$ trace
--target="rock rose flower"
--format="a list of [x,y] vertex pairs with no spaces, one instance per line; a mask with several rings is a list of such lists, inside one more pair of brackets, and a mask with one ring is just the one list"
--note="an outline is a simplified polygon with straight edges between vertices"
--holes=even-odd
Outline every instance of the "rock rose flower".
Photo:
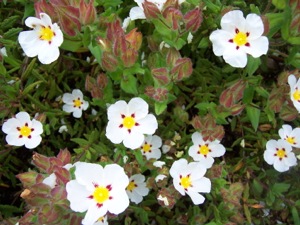
[[108,124],[106,128],[106,137],[115,144],[123,143],[125,147],[133,149],[139,148],[145,140],[144,134],[152,135],[158,127],[157,121],[154,115],[148,113],[148,105],[142,98],[137,97],[130,100],[128,104],[122,100],[116,102],[116,103],[109,106],[107,114],[108,114]]
[[175,189],[182,195],[188,194],[192,200],[195,205],[202,204],[205,199],[199,192],[209,193],[211,189],[211,181],[203,175],[206,173],[206,168],[198,162],[194,162],[188,163],[187,160],[182,158],[182,159],[175,161],[172,165],[170,169],[170,175],[172,176]]
[[146,187],[145,178],[146,177],[141,174],[136,174],[132,176],[131,176],[129,180],[129,184],[126,189],[127,194],[129,197],[130,201],[131,201],[137,204],[141,202],[143,200],[143,196],[144,196],[148,195],[149,191],[149,188]]
[[222,144],[221,145],[219,140],[209,141],[210,140],[204,141],[202,137],[202,136],[199,132],[195,132],[192,136],[193,145],[189,148],[189,155],[196,161],[198,161],[208,169],[209,168],[213,165],[214,159],[212,158],[223,156],[225,153],[225,148]]
[[282,126],[282,128],[278,131],[281,139],[286,141],[288,143],[293,147],[300,148],[300,128],[296,128],[294,129],[289,125],[286,124]]
[[269,140],[266,145],[266,149],[264,153],[264,158],[266,162],[270,165],[273,165],[276,170],[280,172],[284,172],[288,170],[292,166],[298,165],[297,164],[297,160],[294,153],[292,152],[292,148],[286,141],[282,140],[277,140],[279,141],[273,140]]
[[141,151],[144,156],[146,156],[147,160],[152,159],[150,158],[159,159],[161,156],[161,152],[159,148],[162,146],[162,141],[160,137],[156,135],[150,136],[152,135],[147,135],[141,147]]
[[20,112],[16,114],[14,118],[9,119],[5,122],[4,122],[2,127],[2,131],[7,134],[6,139],[7,143],[10,145],[16,146],[20,146],[25,145],[26,148],[31,149],[32,149],[38,146],[42,140],[41,135],[43,132],[43,128],[42,123],[34,119],[30,120],[30,115],[26,112]]
[[300,79],[296,80],[298,79],[292,74],[293,75],[289,75],[288,80],[288,82],[290,86],[290,97],[296,109],[300,112]]
[[260,57],[262,55],[267,53],[269,43],[267,37],[263,36],[262,35],[264,31],[264,25],[261,18],[255,14],[250,14],[244,19],[242,11],[238,10],[234,10],[227,13],[222,17],[221,22],[221,29],[212,32],[209,38],[212,42],[213,46],[213,51],[216,56],[223,56],[224,60],[233,67],[244,68],[247,63],[247,54],[249,54],[256,58]]
[[68,182],[66,186],[67,198],[70,202],[70,208],[76,212],[86,212],[85,216],[82,222],[83,225],[91,225],[97,222],[99,218],[107,214],[107,212],[118,215],[123,212],[129,205],[129,200],[126,192],[126,188],[129,184],[129,180],[122,167],[116,164],[105,165],[104,169],[101,165],[81,162],[82,163],[76,163],[75,168],[75,175],[76,179]]
[[19,35],[18,40],[23,50],[28,57],[33,57],[38,56],[39,61],[44,64],[49,64],[56,60],[59,56],[59,47],[63,41],[63,35],[59,27],[56,23],[52,24],[51,18],[45,13],[40,13],[40,19],[35,17],[28,17],[25,21],[26,25],[34,30],[28,31],[22,31]]
[[78,89],[74,89],[70,95],[70,93],[66,93],[64,94],[62,99],[65,104],[63,106],[63,111],[70,113],[72,112],[74,117],[76,118],[80,118],[82,115],[82,111],[87,109],[89,105],[89,104],[87,101],[83,100],[83,96],[82,92]]

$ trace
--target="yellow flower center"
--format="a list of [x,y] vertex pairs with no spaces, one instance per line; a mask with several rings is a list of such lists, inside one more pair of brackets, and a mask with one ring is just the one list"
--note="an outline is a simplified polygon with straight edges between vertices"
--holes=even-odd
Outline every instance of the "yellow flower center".
[[286,154],[285,153],[285,149],[281,149],[277,150],[277,156],[280,158],[284,158]]
[[296,144],[295,139],[295,137],[287,137],[285,140],[291,144]]
[[19,128],[20,135],[24,136],[25,137],[29,137],[31,133],[32,129],[31,131],[31,127],[30,129],[27,125],[22,126],[24,127]]
[[96,187],[93,194],[93,198],[97,201],[96,202],[100,204],[104,202],[109,199],[109,190],[105,187]]
[[180,185],[185,189],[186,189],[191,186],[193,186],[190,184],[192,184],[189,174],[188,176],[182,177],[180,179]]
[[207,155],[210,150],[207,145],[201,145],[199,148],[199,153],[205,156]]
[[297,88],[293,94],[293,98],[297,101],[300,101],[300,92]]
[[130,191],[131,193],[137,186],[134,181],[130,181],[130,182],[127,187],[126,190]]
[[132,116],[128,116],[124,118],[123,121],[123,126],[128,129],[131,129],[135,124],[135,120]]
[[80,108],[82,104],[81,100],[79,98],[75,100],[73,100],[74,106],[75,107],[76,107]]
[[151,145],[147,144],[144,144],[143,147],[142,147],[144,152],[149,152],[151,149]]
[[53,37],[55,34],[51,29],[50,27],[42,27],[40,31],[40,39],[43,40],[47,41],[51,41]]
[[237,32],[237,33],[233,39],[233,41],[237,46],[241,46],[245,45],[248,41],[247,40],[247,34],[243,32]]

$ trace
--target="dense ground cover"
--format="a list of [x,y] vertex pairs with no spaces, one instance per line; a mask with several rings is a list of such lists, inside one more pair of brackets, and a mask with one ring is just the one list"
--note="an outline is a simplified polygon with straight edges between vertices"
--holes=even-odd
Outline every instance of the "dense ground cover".
[[124,1],[46,0],[34,1],[0,1],[0,117],[1,121],[0,162],[0,220],[7,224],[107,224],[159,224],[300,224],[300,180],[299,176],[300,136],[299,119],[300,101],[300,52],[300,0],[249,1],[189,0]]

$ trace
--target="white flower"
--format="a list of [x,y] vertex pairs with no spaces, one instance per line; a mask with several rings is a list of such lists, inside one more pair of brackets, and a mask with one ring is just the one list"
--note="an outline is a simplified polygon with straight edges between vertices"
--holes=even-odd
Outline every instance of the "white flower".
[[147,160],[154,158],[155,159],[159,159],[161,156],[161,152],[159,148],[162,146],[162,141],[160,137],[156,135],[150,136],[152,135],[147,135],[141,147],[141,151],[144,156],[146,156]]
[[[129,16],[131,20],[142,19],[146,19],[146,17],[144,11],[143,5],[145,1],[143,0],[134,0],[138,5],[138,6],[131,8],[129,15]],[[164,5],[167,0],[149,0],[148,2],[154,3],[158,8],[161,11]]]
[[57,184],[56,179],[57,178],[55,174],[56,173],[53,173],[51,174],[41,182],[51,187],[52,190],[56,185]]
[[107,114],[108,114],[108,123],[106,129],[106,137],[115,144],[123,143],[125,147],[133,149],[139,148],[145,140],[144,134],[152,135],[158,127],[157,121],[154,115],[148,113],[148,105],[142,98],[137,97],[130,100],[128,104],[122,100],[116,102],[116,103],[109,106]]
[[163,201],[165,206],[169,206],[169,202],[167,197],[162,197],[164,196],[160,195],[157,197],[158,200]]
[[155,177],[155,181],[158,182],[163,180],[168,176],[161,174],[160,174]]
[[68,132],[68,129],[66,125],[62,125],[59,129],[58,131],[59,133],[63,133],[64,131],[67,132]]
[[246,66],[247,62],[247,54],[251,55],[255,58],[267,53],[269,43],[267,37],[261,36],[264,31],[264,25],[261,18],[255,14],[250,14],[244,19],[242,11],[238,10],[234,10],[227,13],[222,17],[221,22],[221,29],[211,32],[213,33],[209,37],[213,44],[213,51],[216,56],[223,56],[224,60],[229,64],[234,67],[242,68]]
[[1,47],[3,48],[0,48],[0,56],[4,56],[7,57],[7,52],[5,47]]
[[51,18],[45,13],[40,13],[40,19],[35,17],[28,17],[25,21],[26,26],[33,28],[33,30],[20,32],[18,40],[23,50],[28,57],[33,57],[38,56],[39,61],[44,64],[49,64],[56,60],[59,56],[59,47],[63,41],[63,35],[59,27],[56,23],[52,24]]
[[190,44],[192,42],[193,36],[190,31],[187,38],[187,43]]
[[107,220],[107,215],[101,217],[92,225],[108,225],[109,224]]
[[75,177],[77,178],[68,182],[66,186],[67,198],[70,202],[70,207],[73,211],[81,213],[87,211],[82,222],[83,225],[92,225],[101,217],[105,215],[109,212],[116,215],[121,213],[129,206],[129,200],[125,190],[129,183],[129,179],[125,173],[123,168],[116,164],[107,165],[103,168],[101,165],[81,162],[76,164]]
[[290,97],[293,103],[295,108],[300,112],[300,79],[296,80],[298,79],[292,74],[288,76],[288,82],[290,86]]
[[41,135],[43,132],[43,128],[42,123],[34,119],[30,120],[30,115],[26,112],[20,112],[15,115],[15,118],[8,119],[3,125],[2,127],[2,131],[7,134],[6,139],[7,143],[10,145],[16,146],[20,146],[25,145],[26,148],[31,149],[32,149],[38,146],[42,140]]
[[297,160],[294,153],[292,152],[292,148],[286,141],[282,140],[277,140],[279,141],[273,140],[269,140],[266,145],[266,149],[264,153],[264,159],[269,165],[273,165],[276,170],[280,172],[284,172],[290,169],[288,168],[297,164]]
[[153,164],[155,167],[162,168],[163,165],[165,165],[165,162],[163,161],[155,161]]
[[64,94],[62,99],[65,104],[63,106],[63,111],[68,112],[68,113],[72,112],[74,117],[76,118],[80,118],[82,115],[82,111],[87,109],[89,105],[89,104],[87,101],[83,100],[83,96],[82,92],[78,89],[74,89],[72,92],[72,94],[68,93],[66,93]]
[[148,195],[149,191],[149,188],[146,187],[145,178],[146,177],[140,174],[136,174],[132,176],[131,176],[129,180],[129,184],[126,189],[127,194],[129,197],[130,201],[131,201],[137,204],[141,202],[143,200],[143,196],[144,196]]
[[198,161],[208,169],[209,168],[213,165],[214,161],[213,157],[219,157],[225,154],[225,148],[217,139],[211,142],[209,140],[205,141],[204,141],[202,136],[199,132],[195,132],[192,136],[193,145],[189,148],[189,155],[196,161]]
[[282,126],[282,127],[279,131],[279,135],[282,140],[284,140],[292,146],[298,148],[300,148],[300,128],[291,129],[293,128],[289,125],[286,124]]
[[163,145],[162,148],[162,152],[165,154],[170,151],[171,147],[170,145]]
[[172,176],[175,189],[182,195],[188,194],[192,200],[195,205],[202,204],[205,199],[199,192],[209,193],[211,189],[211,181],[203,175],[206,173],[206,168],[198,162],[194,162],[188,163],[187,160],[182,158],[182,159],[175,161],[172,165],[170,169],[170,175]]

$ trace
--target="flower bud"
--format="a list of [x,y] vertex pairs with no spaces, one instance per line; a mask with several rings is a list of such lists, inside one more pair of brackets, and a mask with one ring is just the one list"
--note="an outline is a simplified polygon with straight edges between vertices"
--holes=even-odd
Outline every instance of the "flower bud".
[[162,85],[166,85],[169,84],[170,80],[169,73],[167,69],[165,68],[155,68],[157,69],[152,69],[151,73],[156,80]]
[[132,48],[137,51],[138,50],[140,49],[142,42],[142,35],[141,33],[136,31],[138,29],[136,28],[132,30],[127,34],[125,36],[126,41],[129,42],[130,46],[128,47]]
[[94,6],[94,0],[89,1],[89,3],[87,3],[83,0],[80,0],[79,10],[80,12],[80,19],[81,23],[85,25],[90,24],[92,24],[96,19],[96,8]]
[[114,55],[108,52],[104,52],[102,58],[102,62],[101,62],[103,69],[108,71],[111,72],[116,71],[116,70],[118,66],[118,61]]
[[202,15],[202,11],[198,8],[196,8],[188,12],[184,15],[184,21],[186,26],[186,30],[192,32],[196,32],[199,28],[203,20]]
[[160,10],[159,9],[156,4],[153,3],[149,1],[145,0],[146,1],[142,4],[144,9],[144,13],[147,19],[150,19],[157,18],[159,14],[161,14]]
[[192,63],[190,59],[188,58],[181,58],[176,61],[175,65],[171,71],[170,73],[174,81],[179,81],[190,76],[191,75],[193,70],[192,65]]

